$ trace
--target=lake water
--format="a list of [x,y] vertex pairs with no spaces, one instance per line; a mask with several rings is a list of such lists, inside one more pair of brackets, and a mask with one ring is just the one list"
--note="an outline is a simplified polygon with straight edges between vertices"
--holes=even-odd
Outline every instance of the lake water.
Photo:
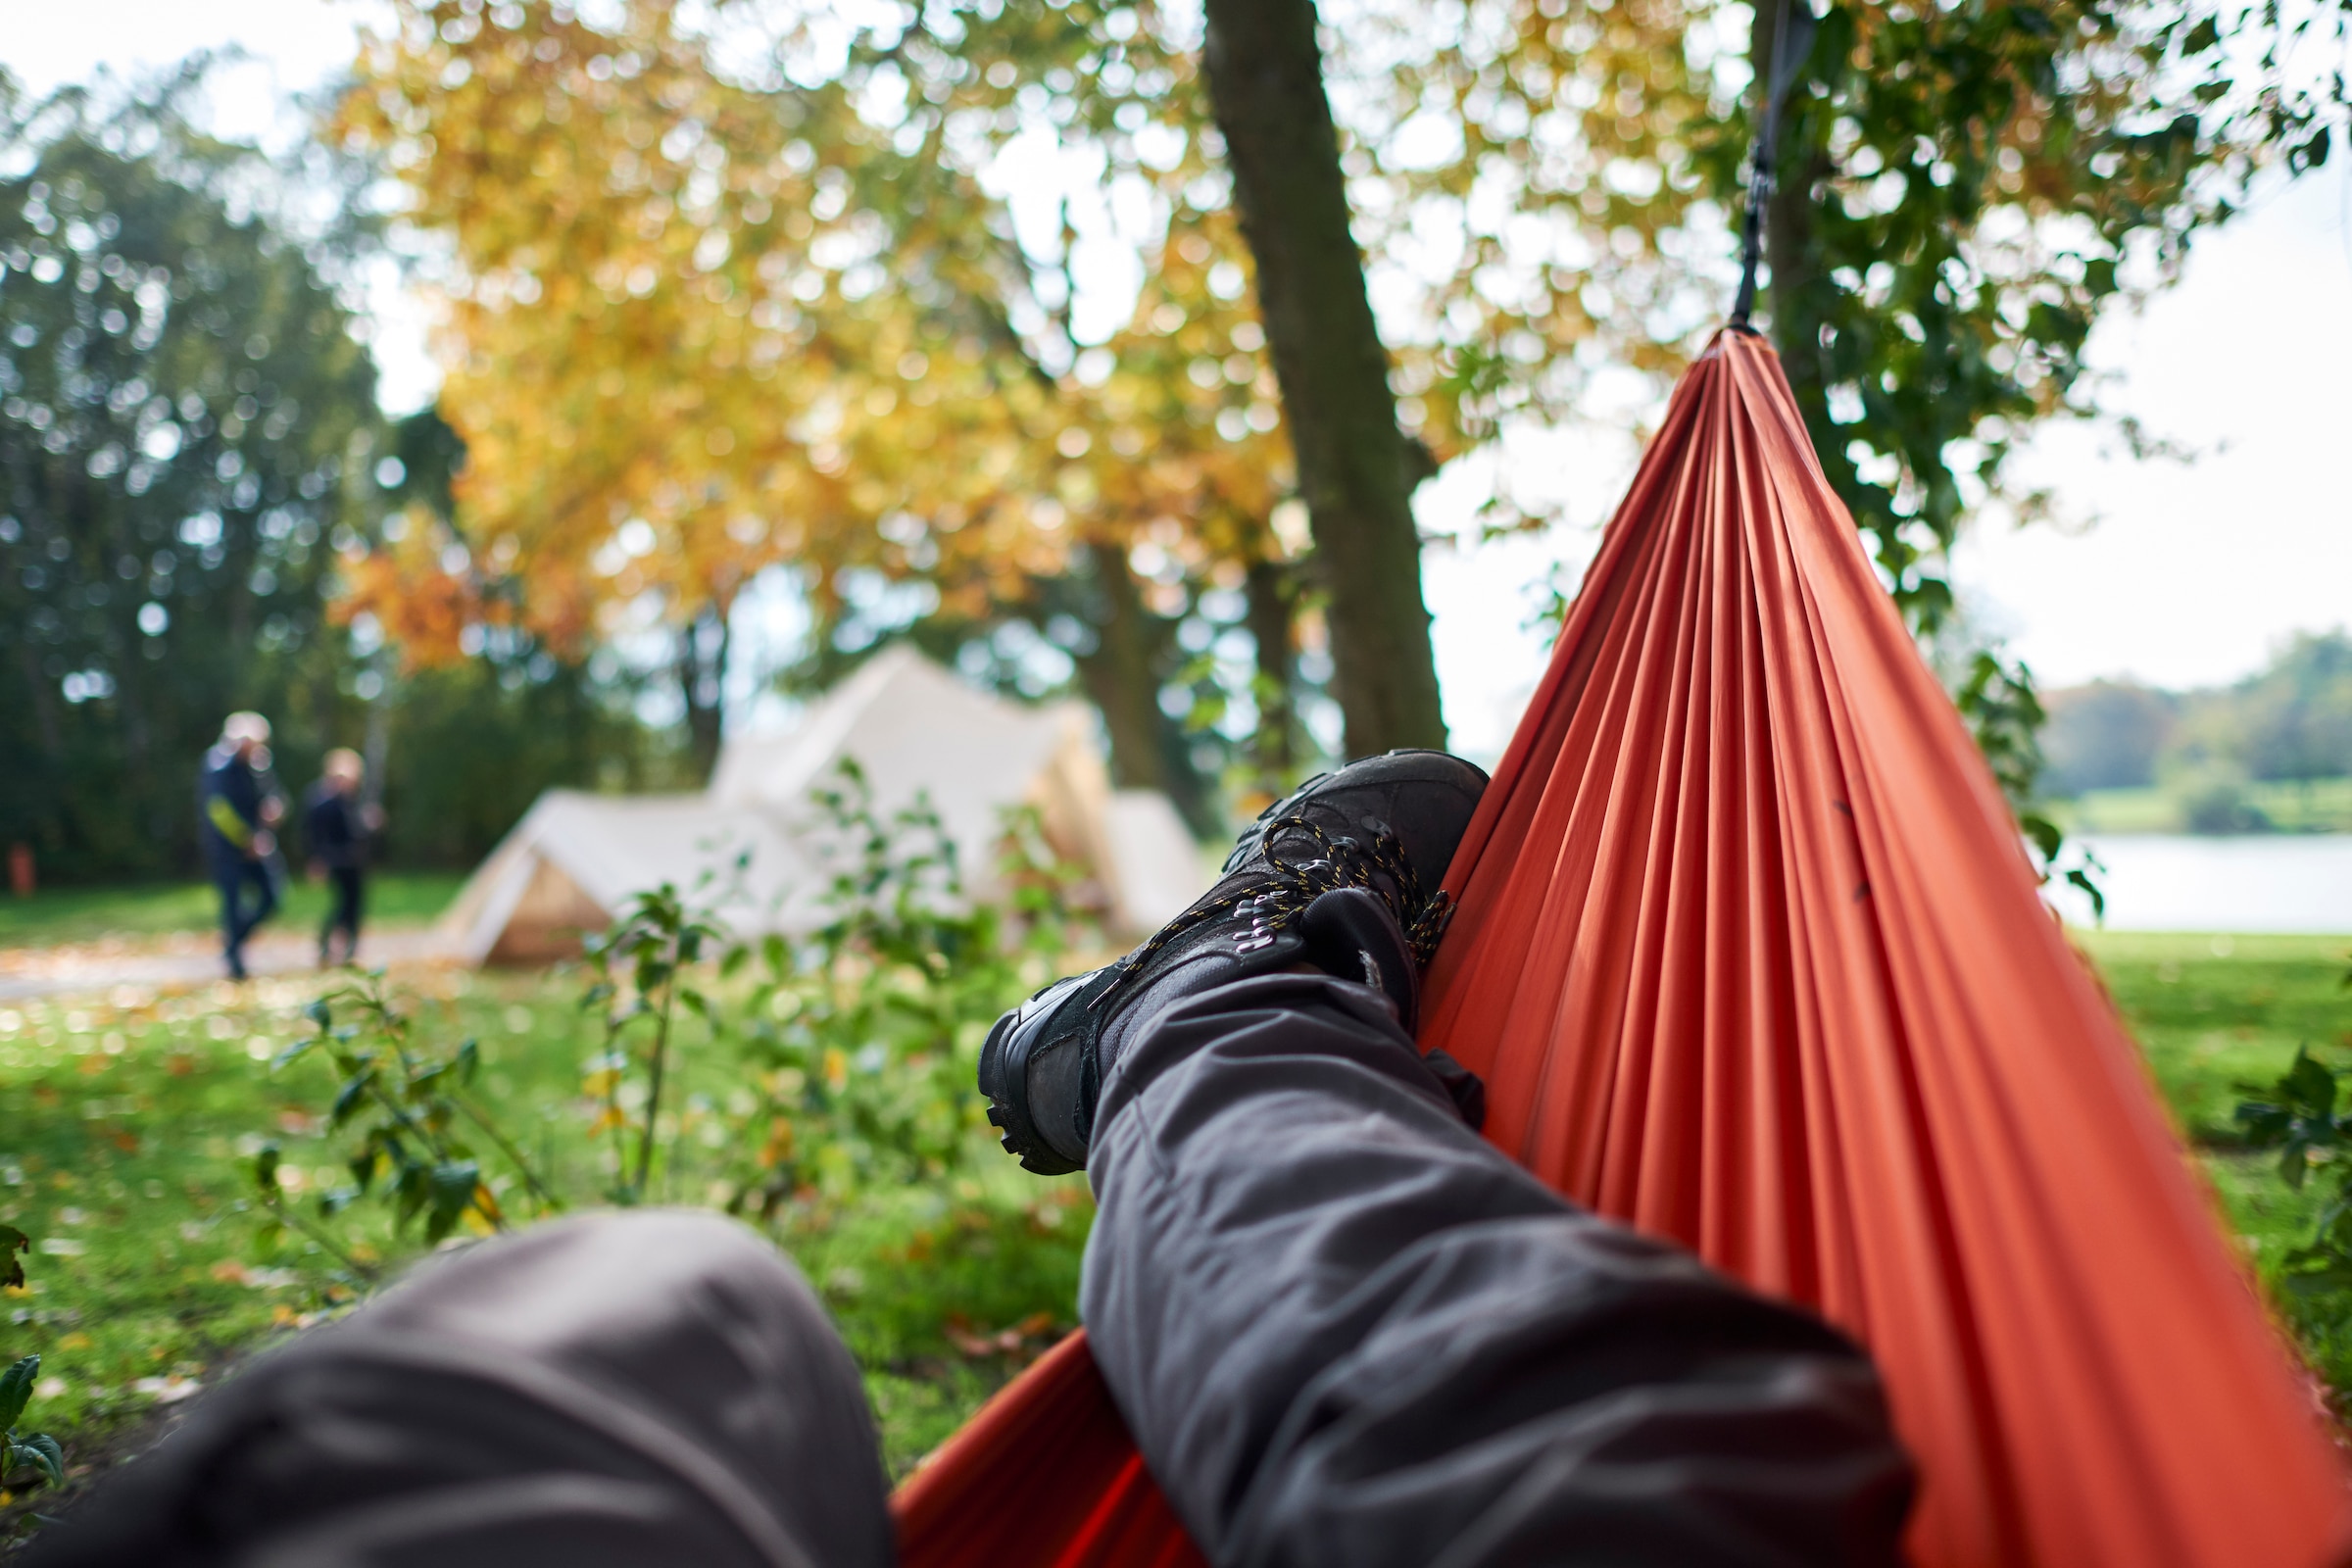
[[[2218,838],[2166,835],[2101,835],[2081,839],[2108,868],[2100,881],[2106,897],[2106,927],[2124,930],[2352,934],[2352,834]],[[2069,919],[2089,923],[2089,904],[2072,889],[2058,889],[2055,899]]]

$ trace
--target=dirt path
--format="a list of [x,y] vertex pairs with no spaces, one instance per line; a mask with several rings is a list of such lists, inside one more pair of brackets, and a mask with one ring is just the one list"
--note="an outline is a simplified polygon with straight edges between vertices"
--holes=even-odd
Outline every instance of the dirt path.
[[[117,938],[55,947],[0,950],[0,1002],[125,985],[168,988],[205,984],[220,979],[224,971],[217,934],[190,932],[151,938]],[[428,926],[368,931],[361,942],[359,961],[366,966],[436,961],[451,956],[438,933]],[[306,935],[283,932],[261,934],[246,945],[247,969],[256,976],[302,973],[317,969],[317,944]]]

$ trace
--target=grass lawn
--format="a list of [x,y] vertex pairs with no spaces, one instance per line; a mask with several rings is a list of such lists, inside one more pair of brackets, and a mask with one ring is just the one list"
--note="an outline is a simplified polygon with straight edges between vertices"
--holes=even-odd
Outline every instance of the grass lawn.
[[[273,1071],[276,1052],[309,1031],[301,1013],[320,984],[308,976],[158,998],[126,995],[0,1005],[0,1218],[34,1237],[26,1291],[0,1294],[0,1356],[43,1355],[41,1387],[25,1425],[52,1433],[83,1463],[138,1439],[166,1404],[216,1379],[235,1359],[350,1299],[330,1257],[301,1236],[266,1241],[249,1168],[265,1139],[282,1148],[289,1198],[347,1178],[320,1119],[336,1087],[328,1065],[312,1057]],[[997,1154],[956,1181],[797,1213],[775,1233],[821,1292],[865,1371],[894,1474],[935,1446],[1024,1361],[1073,1326],[1077,1263],[1092,1206],[1082,1180],[1038,1181]],[[436,1039],[480,1041],[482,1098],[500,1106],[510,1132],[580,1191],[599,1187],[581,1093],[582,1066],[597,1047],[571,982],[515,974],[445,972],[424,976],[418,1014]],[[691,1037],[676,1083],[675,1174],[660,1200],[706,1201],[733,1063],[696,1055]],[[364,1202],[337,1219],[337,1230],[368,1263],[395,1264],[419,1247],[396,1236],[381,1205]],[[9,1540],[10,1507],[0,1504],[0,1544]]]
[[2310,1240],[2321,1201],[2322,1181],[2293,1193],[2275,1175],[2275,1155],[2242,1150],[2230,1117],[2242,1083],[2267,1085],[2285,1071],[2299,1046],[2308,1045],[2339,1066],[2352,1061],[2352,991],[2343,983],[2352,966],[2352,937],[2078,932],[2081,945],[2092,955],[2166,1101],[2197,1152],[2225,1211],[2316,1369],[2338,1391],[2340,1407],[2352,1408],[2352,1298],[2305,1298],[2279,1286],[2278,1270],[2287,1253]]
[[[270,1059],[300,1033],[316,977],[159,997],[126,993],[0,1008],[0,1218],[33,1235],[29,1290],[0,1297],[0,1356],[41,1352],[43,1383],[26,1424],[55,1433],[79,1464],[98,1462],[152,1430],[158,1408],[219,1378],[236,1358],[349,1299],[328,1257],[303,1238],[267,1242],[254,1207],[248,1161],[265,1138],[283,1147],[289,1196],[343,1178],[318,1118],[334,1087],[325,1064],[308,1059],[274,1072]],[[1073,1325],[1078,1257],[1092,1210],[1081,1180],[1036,1181],[986,1149],[954,1180],[793,1210],[774,1233],[823,1294],[865,1372],[894,1475],[937,1444],[1027,1358]],[[2301,1043],[2352,1048],[2352,938],[2188,937],[2089,933],[2082,937],[2258,1267],[2274,1262],[2308,1234],[2313,1199],[2285,1193],[2262,1159],[2229,1144],[2235,1083],[2276,1077]],[[526,1147],[584,1190],[597,1186],[580,1076],[595,1044],[564,978],[439,972],[418,979],[420,1013],[436,1039],[478,1038],[485,1062],[479,1088]],[[732,1060],[688,1042],[672,1146],[679,1155],[668,1198],[707,1201],[739,1082]],[[2352,1389],[2352,1309],[2283,1302],[2319,1368]],[[395,1236],[379,1206],[362,1203],[339,1222],[369,1258],[393,1263],[416,1248]],[[0,1544],[33,1498],[0,1505]]]
[[2352,992],[2341,983],[2352,962],[2352,938],[2282,935],[2217,936],[2164,933],[2078,932],[2077,941],[2093,956],[2133,1037],[2139,1042],[2165,1098],[2193,1141],[2207,1148],[2235,1142],[2230,1123],[2239,1082],[2273,1080],[2287,1067],[2299,1044],[2352,1046]]
[[[193,882],[118,887],[43,889],[29,898],[0,898],[0,949],[76,944],[113,936],[147,937],[216,929],[219,919],[218,896],[210,883]],[[367,921],[391,925],[427,923],[441,912],[466,879],[461,872],[382,872],[368,879]],[[310,933],[326,916],[327,891],[297,876],[291,879],[279,913],[263,931],[281,929]]]

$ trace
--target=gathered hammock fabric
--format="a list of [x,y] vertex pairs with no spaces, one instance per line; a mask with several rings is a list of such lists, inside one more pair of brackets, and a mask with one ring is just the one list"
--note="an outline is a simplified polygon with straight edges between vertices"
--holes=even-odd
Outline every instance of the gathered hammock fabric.
[[[1562,629],[1557,649],[1446,880],[1460,907],[1427,981],[1422,1035],[1488,1079],[1488,1138],[1574,1200],[1679,1243],[1760,1290],[1809,1305],[1868,1345],[1924,1481],[1907,1545],[1918,1566],[2315,1567],[2347,1559],[2347,1486],[2314,1397],[2235,1259],[2106,997],[2046,911],[1999,791],[1889,602],[1813,454],[1775,355],[1757,337],[1727,330],[1687,373]],[[1202,1561],[1145,1468],[1078,1335],[1050,1353],[981,1411],[894,1498],[906,1567],[1173,1568]]]

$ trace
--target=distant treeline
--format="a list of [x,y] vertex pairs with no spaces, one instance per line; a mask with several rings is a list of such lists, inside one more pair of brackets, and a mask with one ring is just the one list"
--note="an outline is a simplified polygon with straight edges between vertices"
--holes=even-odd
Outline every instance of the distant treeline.
[[2342,631],[2297,635],[2265,670],[2232,686],[2176,694],[2127,681],[2101,681],[2046,694],[2048,722],[2041,738],[2045,765],[2040,788],[2052,799],[2071,799],[2091,791],[2159,788],[2177,800],[2183,826],[2206,832],[2256,831],[2267,825],[2251,801],[2248,785],[2296,784],[2352,776],[2352,636]]
[[0,138],[25,165],[0,177],[0,850],[28,849],[42,881],[104,881],[191,874],[197,867],[194,792],[200,759],[230,709],[256,709],[271,719],[279,782],[299,794],[329,747],[360,747],[382,762],[388,856],[396,864],[463,866],[478,858],[549,784],[648,788],[676,780],[673,739],[637,721],[630,679],[502,631],[454,666],[412,672],[368,625],[340,625],[331,609],[337,571],[387,514],[415,504],[443,509],[464,449],[432,411],[392,421],[376,408],[373,371],[335,285],[352,266],[331,236],[305,238],[252,203],[274,186],[259,155],[191,132],[169,96],[106,112],[69,96],[29,120],[0,72]]

